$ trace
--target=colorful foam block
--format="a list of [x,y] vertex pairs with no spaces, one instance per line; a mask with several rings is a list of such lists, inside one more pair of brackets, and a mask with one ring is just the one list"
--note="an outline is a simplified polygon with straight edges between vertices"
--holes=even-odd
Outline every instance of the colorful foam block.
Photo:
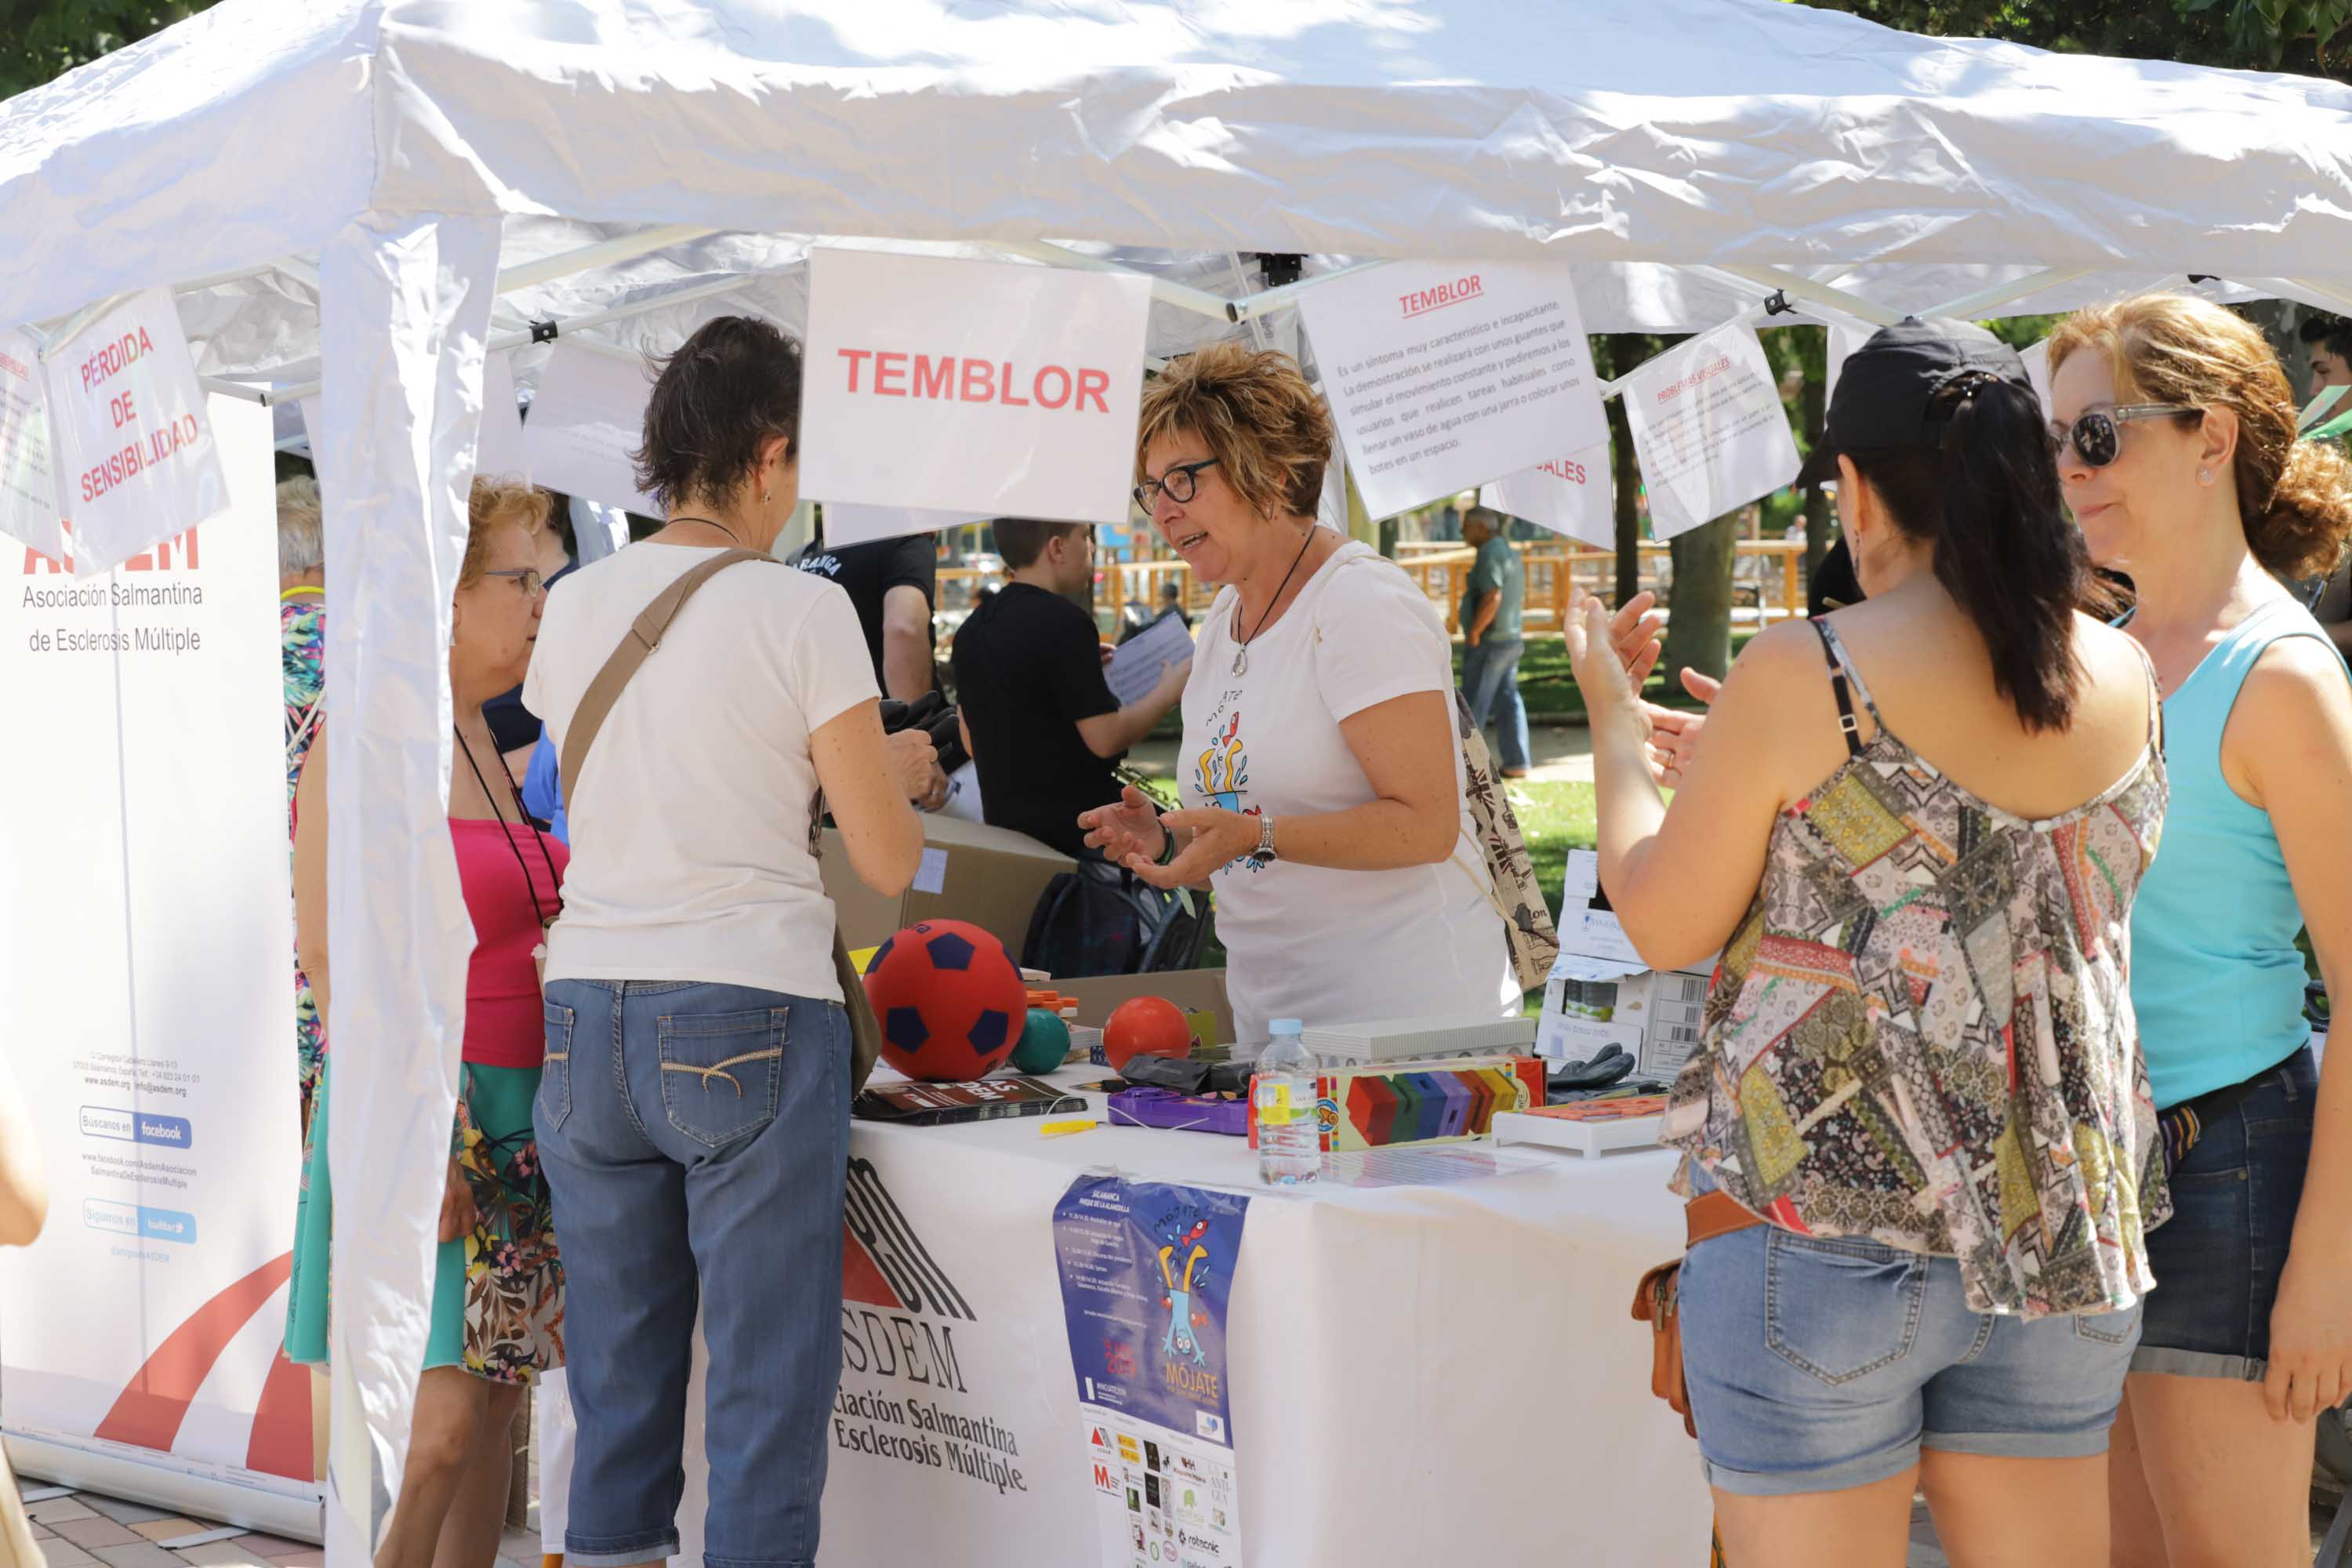
[[[1544,1068],[1539,1058],[1517,1056],[1455,1058],[1434,1062],[1402,1063],[1323,1074],[1318,1090],[1324,1103],[1327,1148],[1341,1151],[1424,1142],[1454,1142],[1488,1136],[1496,1112],[1524,1110],[1545,1103]],[[1250,1141],[1255,1146],[1255,1110],[1249,1121]]]

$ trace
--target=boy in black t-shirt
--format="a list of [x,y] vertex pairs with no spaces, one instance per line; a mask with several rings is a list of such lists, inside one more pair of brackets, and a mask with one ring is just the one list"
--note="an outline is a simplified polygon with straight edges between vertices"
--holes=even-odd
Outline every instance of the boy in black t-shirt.
[[1121,797],[1113,764],[1181,699],[1191,660],[1170,666],[1145,697],[1121,708],[1104,678],[1102,647],[1093,618],[1068,596],[1086,590],[1095,575],[1091,528],[1004,518],[993,529],[1009,579],[1003,589],[975,609],[957,634],[950,655],[966,743],[977,767],[983,816],[988,823],[1023,832],[1077,858],[1087,854],[1076,816]]

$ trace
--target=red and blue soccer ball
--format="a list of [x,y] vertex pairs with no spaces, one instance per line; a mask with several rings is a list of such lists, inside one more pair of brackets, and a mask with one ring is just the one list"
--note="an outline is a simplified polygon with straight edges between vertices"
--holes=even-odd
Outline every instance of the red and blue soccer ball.
[[867,967],[864,983],[882,1030],[881,1058],[909,1079],[963,1082],[982,1078],[1006,1060],[1019,1042],[1026,1019],[1026,992],[1016,965],[997,937],[962,921],[935,920],[901,931],[877,949]]

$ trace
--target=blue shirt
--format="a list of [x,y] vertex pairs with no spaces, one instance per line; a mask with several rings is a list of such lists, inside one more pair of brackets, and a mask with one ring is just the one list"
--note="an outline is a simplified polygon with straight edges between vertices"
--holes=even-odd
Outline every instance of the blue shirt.
[[551,822],[550,834],[569,847],[568,824],[562,796],[558,752],[551,738],[543,733],[541,743],[535,747],[522,786],[523,805],[535,816]]
[[2299,1050],[2313,1032],[2304,1012],[2306,968],[2294,942],[2305,924],[2270,816],[2240,798],[2227,783],[2221,764],[2221,737],[2244,679],[2266,648],[2284,637],[2309,636],[2333,649],[2319,624],[2297,603],[2282,597],[2260,607],[2222,638],[2163,704],[2164,744],[2171,793],[2158,852],[2133,906],[2130,990],[2157,1107],[2163,1110],[2257,1075]]

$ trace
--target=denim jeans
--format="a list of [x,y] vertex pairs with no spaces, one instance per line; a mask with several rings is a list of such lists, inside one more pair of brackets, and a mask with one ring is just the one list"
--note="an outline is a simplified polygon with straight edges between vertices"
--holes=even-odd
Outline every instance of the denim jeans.
[[1523,638],[1486,637],[1476,647],[1465,647],[1462,680],[1464,694],[1474,718],[1492,737],[1496,765],[1502,771],[1519,771],[1529,767],[1530,743],[1528,722],[1518,686],[1517,670],[1524,647]]
[[2261,1075],[2260,1087],[2232,1109],[2204,1122],[2199,1138],[2169,1179],[2174,1215],[2147,1233],[2148,1258],[2158,1282],[2148,1300],[2145,1334],[2133,1363],[2133,1372],[2261,1382],[2268,1373],[2270,1325],[2304,1189],[2315,1130],[2317,1066],[2308,1047]]
[[851,1033],[840,1005],[730,984],[556,980],[546,985],[546,1064],[534,1116],[568,1271],[567,1363],[577,1431],[565,1552],[572,1568],[617,1568],[674,1553],[692,1333],[699,1300],[709,1352],[706,1411],[710,1476],[705,1561],[709,1568],[810,1568],[815,1558],[828,1453],[824,1426],[837,1387]]
[[2025,1458],[2078,1458],[2105,1453],[2140,1328],[2143,1308],[2032,1320],[1970,1310],[1955,1259],[1899,1250],[1864,1238],[1819,1239],[1766,1225],[1708,1239],[1685,1253],[1679,1286],[1686,1381],[1706,1476],[1712,1487],[1750,1497],[1839,1490],[1873,1484],[1911,1468],[1923,1447],[1964,1454]]

